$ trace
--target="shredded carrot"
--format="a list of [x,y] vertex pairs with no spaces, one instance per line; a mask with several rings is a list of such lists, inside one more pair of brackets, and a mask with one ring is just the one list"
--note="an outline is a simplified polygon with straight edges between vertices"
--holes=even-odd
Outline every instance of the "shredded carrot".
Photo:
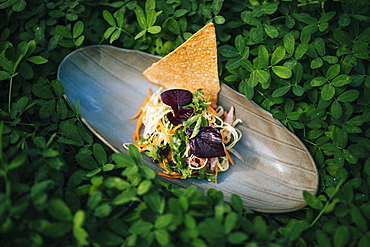
[[149,145],[147,144],[142,144],[134,143],[135,146],[140,147],[146,147]]
[[142,120],[144,113],[144,111],[140,116],[137,123],[133,138],[133,143],[137,142],[135,141],[138,140],[140,139],[140,129],[142,125]]
[[204,162],[203,158],[200,158],[199,160],[200,166],[201,168],[204,164]]
[[227,157],[229,161],[232,166],[235,166],[235,164],[232,159],[228,151],[225,149],[225,152]]
[[146,97],[144,101],[134,116],[126,120],[133,120],[137,118],[138,116],[139,118],[139,116],[142,111],[142,110],[146,104],[149,100],[152,94],[151,90],[149,89],[151,88],[148,88],[148,92]]
[[168,133],[167,132],[164,125],[163,124],[161,120],[160,119],[159,123],[161,130],[162,133],[164,133],[165,139],[168,143],[170,142]]
[[148,143],[140,144],[136,142],[133,143],[137,148],[138,146],[139,152],[143,152],[147,150]]
[[219,171],[218,170],[218,166],[216,166],[215,171],[215,178],[216,176],[215,184],[217,184],[218,173]]
[[162,138],[158,138],[151,144],[154,146],[159,145],[159,143],[163,140],[165,139]]
[[170,175],[162,173],[158,173],[158,175],[165,177],[172,178],[181,178],[181,175]]
[[178,125],[174,128],[171,130],[170,130],[169,134],[173,134],[177,131],[176,130],[183,126],[183,124],[179,124],[181,125]]
[[167,173],[169,172],[167,169],[165,162],[167,163],[169,161],[165,158],[159,162],[160,165],[163,170]]
[[217,112],[216,113],[215,109],[212,108],[214,107],[208,106],[208,108],[214,115],[219,116]]

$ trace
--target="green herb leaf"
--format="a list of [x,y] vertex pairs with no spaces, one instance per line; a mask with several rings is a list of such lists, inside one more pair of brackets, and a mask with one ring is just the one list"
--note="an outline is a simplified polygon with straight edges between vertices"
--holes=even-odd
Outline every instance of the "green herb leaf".
[[[116,40],[118,40],[122,32],[121,30],[113,30],[115,31],[111,34],[110,41],[108,42],[112,43]],[[147,30],[142,30],[145,31],[144,33],[144,35],[146,31]]]
[[256,77],[258,81],[262,84],[264,84],[268,83],[268,82],[270,78],[270,76],[269,72],[268,72],[264,70],[257,70],[256,73]]
[[348,84],[352,81],[352,78],[350,76],[346,75],[340,75],[338,76],[332,80],[332,85],[337,87],[341,87]]
[[45,119],[51,117],[52,115],[55,111],[56,105],[56,101],[55,99],[51,99],[42,104],[42,105],[39,111],[40,118]]
[[319,57],[314,59],[313,59],[310,64],[311,69],[315,69],[319,68],[323,66],[323,60]]
[[269,63],[269,53],[266,47],[264,46],[260,46],[258,50],[258,59],[259,63],[257,69],[265,68]]
[[291,86],[287,85],[289,86],[285,86],[275,89],[272,94],[272,97],[280,97],[286,94],[291,88]]
[[48,206],[48,210],[49,212],[55,219],[63,221],[71,221],[72,219],[72,213],[70,209],[67,204],[63,201],[55,198],[50,200]]
[[104,39],[108,39],[116,29],[115,27],[109,27],[104,33],[103,35]]
[[265,14],[271,15],[275,13],[277,11],[279,3],[277,2],[263,2],[261,6],[261,8]]
[[337,247],[339,247],[346,246],[346,245],[350,238],[350,234],[348,229],[347,226],[340,226],[335,230],[334,237],[334,245]]
[[296,60],[300,60],[307,51],[309,47],[310,46],[306,43],[302,43],[298,45],[295,52],[294,57]]
[[84,23],[81,21],[79,21],[75,23],[73,27],[73,33],[72,31],[73,37],[74,38],[76,38],[80,36],[84,30]]
[[22,62],[19,67],[19,71],[22,76],[26,79],[31,79],[34,75],[32,67],[26,62]]
[[292,56],[294,52],[295,48],[295,40],[294,36],[290,33],[289,33],[284,36],[284,41],[283,39],[285,49],[289,56]]
[[87,239],[89,235],[86,231],[82,226],[85,220],[85,212],[82,210],[78,210],[75,214],[73,218],[73,234],[75,238],[80,245],[88,245],[89,243]]
[[159,26],[152,26],[147,29],[149,33],[154,34],[160,33],[161,31],[161,27]]
[[250,25],[255,26],[259,26],[261,25],[261,21],[253,16],[252,12],[248,11],[245,11],[241,13],[241,17],[244,22]]
[[96,161],[95,161],[91,155],[84,153],[80,153],[75,156],[75,157],[78,163],[83,167],[90,170],[98,168],[99,166]]
[[291,77],[292,76],[292,72],[291,69],[288,68],[284,66],[273,66],[272,69],[275,74],[281,78],[287,79]]
[[109,11],[105,10],[103,10],[103,17],[108,23],[110,25],[113,27],[116,27],[116,24],[113,16]]
[[333,85],[331,84],[325,84],[322,89],[321,94],[322,99],[323,99],[327,101],[333,98],[335,94],[335,89]]
[[336,100],[334,100],[331,107],[331,113],[334,118],[339,119],[342,115],[343,112],[341,104]]
[[146,29],[148,26],[147,27],[147,22],[145,14],[142,8],[138,5],[137,4],[134,10],[138,23],[142,29]]
[[220,47],[219,47],[218,51],[221,55],[229,58],[236,57],[239,55],[238,51],[232,46],[228,45],[224,45]]
[[142,162],[142,157],[138,149],[135,145],[131,144],[130,144],[128,149],[130,157],[131,157],[135,160],[136,164],[136,165],[140,165]]
[[166,22],[166,27],[172,32],[176,34],[180,34],[180,32],[181,32],[179,23],[173,18],[168,18]]
[[303,191],[303,196],[307,204],[311,207],[317,210],[321,210],[324,206],[322,202],[316,197],[310,193],[306,191]]
[[311,86],[317,87],[323,85],[327,82],[327,79],[324,77],[317,77],[313,79],[312,79],[310,83]]
[[48,62],[49,61],[41,56],[31,56],[33,57],[28,57],[27,60],[35,64],[43,64]]
[[272,53],[271,60],[271,65],[275,65],[279,62],[285,57],[286,51],[284,46],[280,46],[275,49],[276,50]]
[[23,154],[19,154],[21,155],[16,156],[10,163],[7,167],[8,170],[16,169],[17,168],[25,163],[27,156]]
[[105,165],[107,161],[107,158],[106,153],[103,147],[99,144],[95,143],[93,146],[93,154],[97,163],[101,166]]
[[331,66],[330,66],[326,73],[325,74],[326,78],[329,80],[330,80],[336,77],[340,72],[340,66],[339,64],[335,64]]
[[62,97],[64,93],[64,89],[63,86],[59,80],[52,80],[54,81],[50,81],[52,82],[50,83],[53,88],[53,90],[56,96],[58,97]]
[[56,32],[63,37],[68,39],[72,39],[73,37],[73,36],[70,30],[67,26],[58,25],[56,28]]
[[277,29],[273,26],[265,24],[264,26],[264,30],[269,37],[273,39],[278,37],[279,35],[279,33]]
[[85,38],[85,36],[81,35],[83,36],[78,37],[75,41],[74,43],[76,47],[77,47],[81,46]]
[[152,229],[153,228],[153,224],[152,223],[141,220],[140,220],[136,222],[130,227],[129,231],[134,234],[143,235],[149,233]]
[[142,195],[146,193],[150,190],[152,183],[150,180],[143,180],[139,185],[137,189],[137,193],[138,195]]
[[0,71],[0,81],[3,80],[9,79],[10,78],[10,74],[8,72],[1,70]]
[[173,223],[174,217],[174,215],[169,213],[159,216],[156,220],[154,226],[158,229],[162,229],[166,228]]
[[353,89],[351,90],[346,91],[339,95],[337,99],[339,100],[337,101],[344,102],[351,102],[355,100],[359,97],[360,93],[356,90]]
[[153,26],[157,19],[157,14],[154,9],[147,9],[146,12],[146,26],[150,28],[151,27]]

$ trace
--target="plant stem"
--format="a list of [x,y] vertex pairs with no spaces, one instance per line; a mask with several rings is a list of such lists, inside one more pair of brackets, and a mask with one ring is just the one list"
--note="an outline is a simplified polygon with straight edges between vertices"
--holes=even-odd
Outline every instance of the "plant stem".
[[0,123],[0,160],[1,164],[5,163],[3,161],[3,154],[2,141],[3,127],[4,123],[2,120]]
[[11,97],[12,91],[13,77],[10,77],[9,89],[8,100],[8,111],[10,114],[11,108]]
[[335,196],[339,191],[340,188],[344,181],[340,181],[336,186],[333,192],[333,193],[330,194],[329,198],[320,212],[313,221],[310,226],[311,227],[318,221],[324,212],[326,212],[326,209],[332,201]]

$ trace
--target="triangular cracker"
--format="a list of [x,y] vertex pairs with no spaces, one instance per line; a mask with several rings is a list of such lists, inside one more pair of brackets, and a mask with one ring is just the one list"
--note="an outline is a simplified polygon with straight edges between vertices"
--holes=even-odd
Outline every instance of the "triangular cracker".
[[213,107],[217,102],[217,96],[220,90],[220,85],[218,76],[216,36],[213,23],[209,23],[192,36],[180,46],[143,72],[143,76],[149,81],[166,89],[176,88],[181,89],[186,89],[194,93],[197,89],[202,88],[205,96],[209,96]]

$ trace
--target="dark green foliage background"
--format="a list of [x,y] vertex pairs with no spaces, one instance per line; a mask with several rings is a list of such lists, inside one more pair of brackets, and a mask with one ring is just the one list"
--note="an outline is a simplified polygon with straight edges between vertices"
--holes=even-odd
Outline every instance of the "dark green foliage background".
[[[369,195],[370,173],[370,76],[369,52],[370,32],[370,1],[342,0],[281,0],[277,1],[249,0],[212,1],[202,0],[113,1],[67,0],[52,1],[30,0],[0,0],[0,227],[0,246],[326,246],[370,246],[370,212]],[[244,94],[269,111],[303,141],[314,157],[320,174],[320,188],[316,196],[303,193],[308,206],[296,212],[281,214],[262,214],[243,210],[239,196],[233,196],[231,205],[224,204],[222,192],[211,190],[205,196],[193,187],[180,189],[157,180],[153,171],[141,164],[141,156],[132,146],[127,154],[114,154],[94,137],[81,122],[78,105],[74,110],[63,97],[63,88],[56,78],[57,67],[65,56],[79,47],[96,44],[109,44],[165,56],[210,20],[215,23],[219,45],[220,77],[222,81]]]

